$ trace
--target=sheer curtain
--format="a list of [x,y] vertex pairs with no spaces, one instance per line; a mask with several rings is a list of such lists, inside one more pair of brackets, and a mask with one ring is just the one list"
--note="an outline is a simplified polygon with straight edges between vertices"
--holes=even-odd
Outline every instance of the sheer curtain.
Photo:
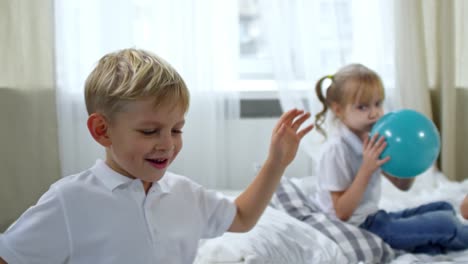
[[228,167],[225,147],[231,132],[226,127],[227,120],[237,118],[239,114],[237,94],[224,92],[237,77],[238,35],[237,5],[235,1],[195,0],[150,1],[108,0],[96,1],[92,0],[76,1],[55,0],[57,102],[60,154],[63,175],[75,173],[92,165],[95,159],[104,157],[104,151],[92,139],[86,129],[86,114],[83,96],[83,84],[86,77],[99,58],[108,52],[129,47],[143,48],[152,51],[167,60],[181,73],[188,85],[191,93],[191,105],[186,118],[186,125],[184,129],[184,147],[178,158],[171,168],[174,172],[186,175],[209,187],[226,187],[228,180],[221,175],[226,175]]
[[[318,79],[326,75],[334,74],[343,65],[356,62],[361,63],[377,71],[385,83],[387,96],[386,105],[388,109],[393,109],[398,106],[398,102],[395,98],[395,84],[392,34],[393,28],[391,17],[392,6],[388,2],[369,0],[346,1],[342,0],[292,0],[288,1],[276,0],[262,0],[262,9],[264,16],[264,26],[267,32],[267,39],[273,55],[274,76],[278,86],[282,109],[288,109],[295,107],[308,110],[315,115],[322,107],[315,94],[315,84]],[[323,139],[318,133],[310,133],[304,141],[302,147],[312,158],[316,158],[317,150]]]
[[[293,0],[289,1],[273,0],[263,0],[265,26],[272,51],[276,80],[278,84],[283,109],[294,107],[305,108],[315,113],[321,108],[314,93],[314,85],[317,79],[325,75],[332,74],[342,65],[353,62],[362,63],[377,71],[383,79],[387,92],[386,109],[391,110],[403,107],[417,110],[432,118],[440,130],[442,139],[440,161],[440,168],[447,178],[460,180],[466,178],[468,167],[464,159],[468,151],[464,131],[468,131],[468,124],[464,115],[468,111],[462,102],[466,97],[468,60],[466,50],[466,13],[468,6],[465,1],[457,0],[453,1],[359,0],[352,1],[336,0]],[[310,156],[314,157],[318,145],[317,133],[311,133],[305,141],[303,148]]]

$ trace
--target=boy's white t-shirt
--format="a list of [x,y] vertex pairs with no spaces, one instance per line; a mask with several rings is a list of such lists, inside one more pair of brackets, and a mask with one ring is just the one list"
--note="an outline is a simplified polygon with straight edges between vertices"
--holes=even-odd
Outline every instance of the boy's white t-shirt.
[[53,184],[37,203],[26,211],[0,238],[0,256],[11,264],[23,263],[28,264],[79,263],[83,264],[96,263],[105,264],[152,263],[193,263],[200,238],[209,238],[221,235],[230,227],[236,213],[235,204],[229,199],[216,192],[208,191],[199,185],[182,176],[167,172],[161,180],[153,185],[146,196],[140,180],[128,178],[113,171],[102,161],[97,161],[92,168],[79,174],[66,177]]
[[[362,163],[363,157],[363,143],[358,137],[343,124],[339,124],[337,129],[329,137],[321,150],[320,156],[316,172],[317,178],[317,185],[316,200],[321,210],[331,217],[337,219],[330,192],[333,191],[344,191],[351,185]],[[359,225],[364,222],[367,216],[378,211],[378,206],[381,195],[381,171],[379,168],[372,176],[361,202],[351,217],[347,222],[354,225]]]

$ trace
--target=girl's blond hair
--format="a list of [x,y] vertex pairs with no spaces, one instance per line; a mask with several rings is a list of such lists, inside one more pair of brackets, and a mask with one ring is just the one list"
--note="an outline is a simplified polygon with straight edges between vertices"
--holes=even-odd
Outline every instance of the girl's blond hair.
[[[385,96],[384,87],[380,77],[377,73],[363,65],[359,64],[350,64],[341,68],[338,72],[333,75],[328,75],[321,78],[317,81],[315,89],[318,99],[323,104],[323,109],[315,115],[315,126],[318,132],[327,137],[326,132],[322,126],[325,120],[326,114],[331,105],[335,103],[342,107],[344,107],[349,104],[355,103],[359,100],[360,103],[369,103],[376,93],[383,100]],[[331,83],[330,86],[326,87],[324,94],[322,85],[325,79],[330,79]]]

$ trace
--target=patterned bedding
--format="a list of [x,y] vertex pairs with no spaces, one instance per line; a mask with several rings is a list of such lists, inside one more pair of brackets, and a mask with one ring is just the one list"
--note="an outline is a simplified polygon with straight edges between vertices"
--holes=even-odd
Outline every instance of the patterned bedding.
[[[256,227],[247,233],[241,234],[226,233],[223,237],[201,241],[196,263],[245,263],[249,264],[270,263],[389,263],[395,264],[412,263],[468,263],[468,250],[436,256],[410,254],[392,249],[378,237],[366,231],[345,223],[330,219],[318,211],[313,201],[306,197],[311,197],[315,189],[313,176],[298,178],[290,178],[284,177],[273,198],[270,205],[262,216]],[[402,192],[396,189],[385,179],[382,184],[383,196],[380,206],[388,210],[396,210],[416,206],[430,201],[443,200],[450,202],[457,208],[463,198],[468,192],[468,180],[460,183],[448,181],[443,174],[433,171],[429,171],[418,177],[412,189],[407,192]]]

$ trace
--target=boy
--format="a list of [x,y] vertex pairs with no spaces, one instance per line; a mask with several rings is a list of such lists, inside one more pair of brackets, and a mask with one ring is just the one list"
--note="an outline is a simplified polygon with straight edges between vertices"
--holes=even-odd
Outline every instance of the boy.
[[0,238],[0,263],[87,263],[126,263],[193,263],[199,239],[218,236],[226,232],[246,232],[254,226],[267,205],[285,169],[295,156],[300,140],[311,130],[312,126],[297,130],[311,115],[294,109],[282,115],[273,131],[268,158],[252,184],[233,202],[214,192],[210,192],[186,178],[165,171],[182,148],[182,131],[189,102],[189,92],[183,80],[171,66],[160,58],[144,50],[126,49],[104,56],[87,79],[85,86],[85,100],[89,116],[87,125],[91,135],[106,151],[105,161],[97,161],[93,167],[83,172],[59,180],[41,197],[37,204],[26,211]]

